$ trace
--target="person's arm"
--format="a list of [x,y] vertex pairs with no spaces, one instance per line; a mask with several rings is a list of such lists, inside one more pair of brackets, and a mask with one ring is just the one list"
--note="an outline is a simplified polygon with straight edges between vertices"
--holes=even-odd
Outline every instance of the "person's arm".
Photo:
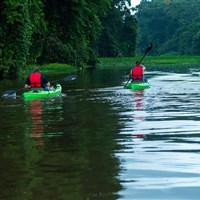
[[47,82],[46,86],[50,87],[51,86],[50,82]]
[[133,77],[132,76],[132,69],[131,69],[129,74],[129,78]]
[[50,87],[50,83],[46,78],[45,76],[40,77],[42,78],[41,84],[45,86],[46,86]]
[[143,75],[145,73],[145,69],[146,69],[144,65],[141,65],[143,70]]

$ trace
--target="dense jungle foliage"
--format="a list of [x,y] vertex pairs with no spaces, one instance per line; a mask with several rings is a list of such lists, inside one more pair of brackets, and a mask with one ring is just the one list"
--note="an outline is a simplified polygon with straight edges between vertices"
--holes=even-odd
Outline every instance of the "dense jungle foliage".
[[[91,0],[3,0],[0,3],[0,78],[8,77],[12,78],[16,78],[21,71],[31,64],[59,63],[66,63],[78,67],[82,67],[88,65],[94,65],[97,61],[97,56],[111,56],[113,57],[118,55],[129,56],[134,53],[136,42],[136,22],[135,18],[127,7],[130,6],[130,0]],[[125,38],[126,32],[130,32],[129,36]]]
[[154,44],[153,55],[200,55],[200,0],[141,0],[141,4],[137,6],[137,10],[136,17],[138,21],[138,31],[139,39],[138,50],[141,52],[145,47],[147,43],[151,41]]
[[94,65],[98,62],[98,58],[107,57],[128,57],[143,53],[149,42],[153,42],[153,49],[150,55],[200,55],[200,0],[141,0],[141,3],[135,8],[130,8],[130,0],[45,0],[0,0],[0,78],[16,78],[22,70],[26,69],[28,65],[53,63],[68,64],[79,68],[89,65]]

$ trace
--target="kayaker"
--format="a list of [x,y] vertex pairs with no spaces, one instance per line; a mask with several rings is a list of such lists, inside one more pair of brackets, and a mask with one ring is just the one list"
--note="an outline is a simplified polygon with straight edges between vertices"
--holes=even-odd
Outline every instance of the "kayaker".
[[145,76],[144,75],[145,70],[145,66],[143,65],[138,61],[137,60],[135,65],[131,70],[129,75],[132,80],[133,81],[137,81],[139,80],[143,82],[147,82],[147,80]]
[[38,67],[36,67],[26,80],[25,84],[25,88],[44,88],[44,90],[49,90],[50,86],[50,82],[47,80],[45,76],[41,75],[40,71]]

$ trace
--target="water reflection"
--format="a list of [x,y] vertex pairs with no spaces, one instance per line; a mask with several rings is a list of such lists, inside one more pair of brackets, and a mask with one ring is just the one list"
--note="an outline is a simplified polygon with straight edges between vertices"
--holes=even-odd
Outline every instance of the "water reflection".
[[134,95],[134,106],[136,111],[143,110],[143,102],[144,90],[135,90],[134,93],[133,97]]
[[[118,195],[117,192],[121,190],[121,186],[118,179],[119,170],[119,160],[113,154],[116,144],[115,139],[117,130],[115,113],[109,114],[109,105],[97,100],[101,93],[92,91],[82,91],[75,95],[71,91],[71,96],[64,99],[59,99],[47,101],[36,101],[27,103],[26,111],[31,113],[30,127],[31,139],[37,139],[41,140],[42,135],[44,147],[39,153],[38,157],[33,156],[36,152],[29,156],[36,159],[31,161],[35,164],[34,171],[40,178],[39,185],[42,185],[42,191],[40,191],[40,187],[36,185],[32,190],[34,199],[49,199],[53,196],[57,199],[117,199]],[[104,118],[106,113],[111,117]],[[53,191],[48,189],[53,187]],[[34,110],[35,105],[38,109]],[[34,174],[33,179],[37,178]]]
[[43,142],[44,127],[44,123],[42,117],[43,110],[42,105],[42,101],[40,98],[39,100],[31,101],[30,102],[30,116],[32,123],[31,127],[30,125],[31,132],[30,137],[36,139],[37,143],[37,145],[43,145],[44,141]]
[[59,137],[63,135],[63,132],[61,127],[57,127],[57,124],[60,124],[64,119],[62,115],[63,114],[62,107],[62,97],[56,97],[58,98],[39,99],[25,102],[26,107],[25,108],[26,111],[29,116],[29,118],[27,121],[28,130],[31,138],[35,140],[38,143],[35,145],[43,145],[46,138],[49,139],[52,137]]
[[[139,91],[125,90],[122,86],[111,79],[104,85],[105,76],[98,76],[95,71],[90,72],[87,79],[82,78],[80,82],[86,84],[70,91],[63,84],[63,89],[67,94],[65,98],[57,98],[32,102],[25,102],[21,99],[7,100],[0,100],[1,121],[0,126],[0,136],[1,164],[0,168],[1,176],[0,184],[1,188],[0,199],[12,200],[25,199],[64,199],[77,200],[87,199],[128,200],[137,199],[147,200],[151,199],[156,200],[166,199],[181,200],[197,200],[200,194],[199,190],[200,180],[199,165],[200,153],[199,111],[200,101],[200,85],[198,77],[187,73],[180,73],[156,72],[149,79],[151,85],[150,89]],[[93,76],[98,77],[95,87],[90,88],[90,83],[96,80]],[[135,133],[147,137],[133,137]],[[120,72],[115,72],[115,79],[119,76]],[[102,71],[102,75],[107,74]]]
[[200,165],[196,162],[199,158],[200,147],[199,144],[199,118],[198,109],[200,98],[199,91],[200,85],[197,77],[193,77],[189,74],[159,73],[161,75],[150,78],[152,87],[144,92],[141,100],[139,96],[139,104],[137,100],[134,105],[138,105],[139,109],[135,108],[133,112],[129,111],[129,114],[134,116],[134,121],[125,123],[125,128],[121,130],[121,135],[138,132],[146,136],[141,138],[135,137],[122,142],[126,147],[126,151],[117,154],[125,161],[122,165],[127,171],[121,174],[121,178],[124,182],[125,191],[120,192],[124,199],[152,199],[156,200],[165,199],[198,199],[195,195],[199,195],[198,186],[200,182],[198,177],[200,177],[199,169]]

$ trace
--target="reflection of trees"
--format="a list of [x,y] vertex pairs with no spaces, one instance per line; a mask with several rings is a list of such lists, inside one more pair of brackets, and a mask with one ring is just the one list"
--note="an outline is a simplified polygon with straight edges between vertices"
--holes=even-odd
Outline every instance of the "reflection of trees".
[[[67,102],[64,106],[65,113],[64,116],[65,129],[63,135],[59,137],[50,139],[46,147],[48,149],[40,162],[40,169],[44,178],[42,184],[42,192],[38,187],[35,193],[37,198],[41,199],[55,197],[59,199],[110,199],[117,199],[117,192],[121,190],[121,186],[117,177],[119,174],[119,160],[114,156],[114,152],[118,147],[116,143],[117,135],[118,131],[117,120],[115,113],[110,113],[109,107],[105,104],[95,102],[95,104],[89,101],[80,100],[75,103],[71,103],[70,108]],[[54,188],[51,190],[48,188]],[[40,193],[40,198],[38,196]]]
[[0,174],[1,178],[0,183],[1,192],[0,195],[0,199],[14,199],[16,200],[27,199],[31,196],[33,185],[38,183],[38,178],[32,178],[34,175],[34,167],[40,157],[40,150],[35,147],[35,143],[30,138],[30,134],[26,135],[27,130],[30,117],[30,111],[27,116],[27,113],[21,108],[24,108],[23,103],[19,101],[12,101],[12,106],[8,101],[3,110],[0,110],[1,114],[0,137],[0,147],[1,151],[0,156],[1,163],[0,168]]
[[[109,86],[116,86],[116,84],[121,84],[120,79],[121,74],[116,70],[110,69],[105,69],[101,70],[95,69],[96,70],[91,69],[86,71],[84,70],[79,72],[79,78],[77,84],[82,88],[99,88]],[[112,77],[111,75],[108,79],[108,74],[112,74]]]
[[[25,107],[26,111],[20,124],[26,129],[26,137],[23,131],[20,139],[14,146],[6,146],[6,153],[2,161],[2,165],[6,164],[7,168],[5,173],[8,178],[4,177],[5,186],[1,187],[4,191],[8,191],[7,186],[12,187],[13,192],[8,194],[4,193],[4,199],[35,199],[39,200],[50,199],[72,200],[93,199],[117,199],[117,193],[122,189],[118,179],[119,171],[119,161],[114,154],[116,150],[120,148],[117,144],[118,125],[115,111],[111,111],[106,103],[87,101],[83,100],[86,98],[83,93],[83,98],[78,97],[78,101],[67,99],[63,102],[58,99],[55,101],[51,101],[26,102]],[[38,146],[38,140],[41,141],[43,145]],[[15,134],[19,134],[18,129]]]

